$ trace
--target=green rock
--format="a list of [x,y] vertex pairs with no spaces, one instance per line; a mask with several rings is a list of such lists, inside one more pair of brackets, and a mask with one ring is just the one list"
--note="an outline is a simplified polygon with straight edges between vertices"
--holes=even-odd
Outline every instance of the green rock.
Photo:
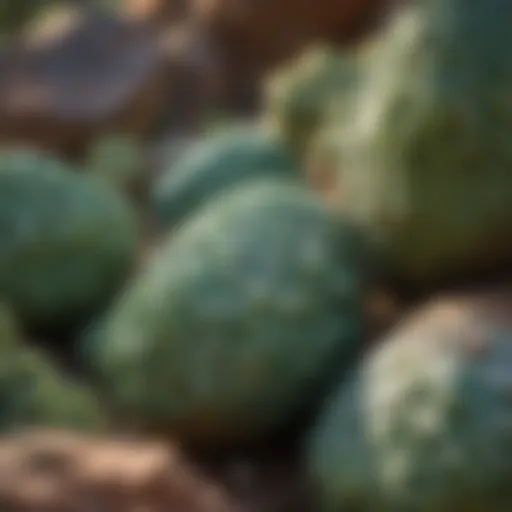
[[267,178],[226,192],[173,235],[134,285],[120,300],[100,329],[93,330],[94,347],[85,347],[90,354],[110,401],[144,425],[171,432],[187,443],[208,446],[229,445],[266,435],[281,427],[318,397],[319,390],[335,371],[343,371],[350,363],[352,353],[359,348],[362,334],[362,280],[359,273],[360,258],[357,234],[330,215],[309,191],[292,182]]
[[66,377],[50,359],[36,349],[24,345],[12,314],[6,307],[2,306],[0,310],[0,432],[3,434],[15,431],[21,428],[51,427],[98,431],[106,427],[106,419],[97,400],[92,391]]
[[96,312],[116,293],[130,271],[136,255],[137,237],[136,223],[128,206],[114,190],[100,180],[75,172],[59,161],[27,150],[13,150],[0,153],[0,290],[22,322],[32,327],[51,330],[71,325]]
[[264,124],[270,132],[274,133],[299,155],[304,154],[311,139],[322,124],[325,116],[329,116],[329,109],[332,102],[340,104],[341,109],[349,103],[360,76],[358,54],[347,54],[333,48],[322,46],[315,46],[304,52],[294,63],[279,70],[268,82],[266,90],[266,110],[264,116]]
[[187,149],[155,185],[153,195],[155,210],[162,224],[166,226],[174,226],[206,204],[210,200],[231,186],[266,176],[279,176],[293,179],[299,176],[296,163],[291,155],[271,136],[255,128],[244,126],[205,137]]
[[378,57],[372,59],[367,78],[348,119],[343,120],[340,136],[342,191],[338,204],[339,210],[357,220],[382,246],[396,272],[413,283],[424,283],[484,272],[512,258],[512,147],[509,142],[512,137],[512,104],[509,99],[512,82],[512,30],[512,11],[507,0],[431,0],[418,2],[399,13],[382,39]]
[[511,294],[509,290],[495,294],[479,294],[434,301],[406,320],[367,356],[349,379],[342,383],[329,400],[313,431],[308,450],[310,471],[320,498],[319,511],[397,512],[424,511],[449,512],[485,512],[510,510],[512,506],[512,490],[509,485],[512,472],[512,326],[510,322]]

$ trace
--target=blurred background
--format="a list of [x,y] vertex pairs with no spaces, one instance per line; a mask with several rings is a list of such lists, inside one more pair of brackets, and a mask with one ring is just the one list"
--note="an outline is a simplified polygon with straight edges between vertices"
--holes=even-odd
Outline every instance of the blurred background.
[[[466,294],[475,285],[507,284],[512,269],[511,160],[510,60],[512,11],[503,0],[190,0],[0,0],[0,481],[0,512],[433,512],[505,512],[512,507],[510,438],[512,355],[510,348],[510,288]],[[321,408],[335,383],[340,383],[339,406]],[[427,309],[395,332],[395,325],[415,307]],[[363,371],[345,378],[359,363]]]
[[[45,156],[76,166],[88,165],[92,155],[101,155],[104,140],[107,165],[112,147],[122,172],[134,171],[130,189],[144,221],[141,258],[150,253],[159,235],[146,205],[148,190],[170,162],[196,140],[217,129],[257,120],[266,110],[265,83],[276,70],[290,67],[304,51],[319,43],[342,49],[366,41],[391,8],[387,0],[4,0],[0,4],[0,143],[3,149]],[[175,446],[153,442],[81,437],[68,431],[20,431],[0,442],[0,509],[4,512],[15,511],[110,512],[138,511],[209,512],[221,511],[292,512],[316,510],[308,501],[307,485],[300,475],[293,428],[278,439],[212,463],[209,459],[184,460]],[[44,346],[68,368],[77,366],[69,360],[69,332],[48,335],[43,329]],[[40,329],[27,335],[41,340]]]

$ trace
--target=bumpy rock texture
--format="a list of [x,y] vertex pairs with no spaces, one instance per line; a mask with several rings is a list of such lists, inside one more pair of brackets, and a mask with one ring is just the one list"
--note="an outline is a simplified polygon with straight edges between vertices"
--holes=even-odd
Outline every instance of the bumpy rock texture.
[[398,272],[414,281],[428,281],[456,274],[480,272],[512,257],[512,221],[510,195],[512,184],[510,140],[512,133],[512,110],[506,98],[512,85],[512,70],[509,50],[512,46],[512,13],[508,0],[479,0],[469,3],[463,0],[432,0],[419,2],[398,16],[383,41],[378,57],[373,59],[368,78],[352,117],[345,121],[340,138],[342,158],[343,196],[339,202],[342,209],[349,212],[382,242]]
[[192,145],[155,184],[153,193],[155,209],[162,223],[167,226],[175,225],[202,207],[222,192],[233,186],[266,176],[278,176],[292,179],[298,177],[298,170],[294,158],[276,139],[255,128],[242,126],[234,129],[229,129],[224,133],[212,135]]
[[326,511],[345,510],[399,512],[414,510],[448,512],[475,512],[508,510],[512,505],[512,492],[509,485],[512,468],[512,446],[509,439],[512,422],[512,325],[510,320],[512,293],[509,289],[436,300],[407,320],[364,360],[354,376],[336,392],[314,432],[310,455],[311,468]]
[[129,208],[118,194],[101,180],[74,173],[66,166],[49,157],[25,150],[14,150],[0,153],[0,288],[3,296],[23,322],[31,326],[51,329],[70,324],[95,312],[115,293],[127,275],[135,258],[137,240],[135,223]]
[[317,395],[319,389],[335,368],[340,371],[350,363],[352,353],[359,344],[362,328],[358,246],[350,230],[329,216],[322,205],[298,185],[269,179],[228,192],[175,233],[98,330],[91,351],[106,392],[119,407],[150,427],[174,433],[186,442],[207,445],[235,443],[266,434],[287,422]]
[[4,433],[14,431],[20,428],[45,427],[69,427],[94,430],[101,429],[105,423],[100,406],[92,391],[66,378],[49,358],[35,349],[24,345],[13,316],[9,309],[2,305],[0,311],[0,432]]

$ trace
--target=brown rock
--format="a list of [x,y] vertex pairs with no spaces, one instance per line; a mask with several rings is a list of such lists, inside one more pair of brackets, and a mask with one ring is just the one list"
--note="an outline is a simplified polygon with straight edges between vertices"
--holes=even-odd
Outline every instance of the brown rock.
[[190,0],[190,17],[214,43],[219,57],[217,65],[223,82],[219,102],[220,109],[244,116],[254,116],[264,105],[261,86],[266,72],[295,56],[311,44],[322,42],[345,45],[358,41],[371,32],[393,3],[401,0]]
[[200,475],[177,450],[171,447],[148,442],[119,441],[79,437],[66,432],[46,431],[37,433],[28,433],[3,439],[0,443],[0,511],[5,512],[220,512],[234,512],[223,491]]
[[189,0],[124,0],[123,5],[124,11],[135,18],[158,22],[160,24],[164,24],[184,19],[188,12]]
[[77,8],[54,12],[31,27],[16,45],[7,48],[0,53],[0,143],[22,142],[71,155],[79,153],[85,149],[93,137],[108,131],[120,132],[142,137],[152,128],[165,98],[166,74],[166,61],[157,39],[144,23],[81,10]]
[[382,12],[393,0],[191,0],[193,4],[192,11],[205,25],[223,34],[236,49],[247,57],[264,65],[288,57],[305,45],[317,40],[327,40],[339,42],[350,42],[358,38],[371,28]]
[[377,287],[368,294],[366,304],[366,311],[369,322],[368,335],[370,341],[372,342],[398,322],[404,314],[408,306],[399,296],[388,289]]

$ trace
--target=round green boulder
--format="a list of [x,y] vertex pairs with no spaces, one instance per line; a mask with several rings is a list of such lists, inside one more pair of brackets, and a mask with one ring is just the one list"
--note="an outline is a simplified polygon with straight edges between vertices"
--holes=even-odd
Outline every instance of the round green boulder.
[[512,489],[509,484],[512,473],[512,330],[511,315],[512,293],[509,288],[436,299],[407,319],[364,359],[352,377],[333,394],[313,431],[308,454],[311,474],[320,498],[319,511],[398,512],[422,511],[451,512],[472,512],[503,511],[512,509]]
[[88,347],[106,393],[114,404],[141,424],[177,435],[183,442],[205,446],[222,446],[255,439],[283,426],[319,396],[320,390],[333,373],[344,371],[362,340],[362,286],[358,234],[331,216],[309,191],[286,180],[264,179],[226,192],[171,237],[135,284],[122,298],[94,335],[94,349]]
[[123,283],[135,260],[137,244],[137,227],[130,208],[115,190],[100,180],[75,172],[59,161],[29,150],[13,150],[0,153],[0,289],[3,297],[10,305],[22,322],[32,327],[51,330],[69,326],[100,310]]

